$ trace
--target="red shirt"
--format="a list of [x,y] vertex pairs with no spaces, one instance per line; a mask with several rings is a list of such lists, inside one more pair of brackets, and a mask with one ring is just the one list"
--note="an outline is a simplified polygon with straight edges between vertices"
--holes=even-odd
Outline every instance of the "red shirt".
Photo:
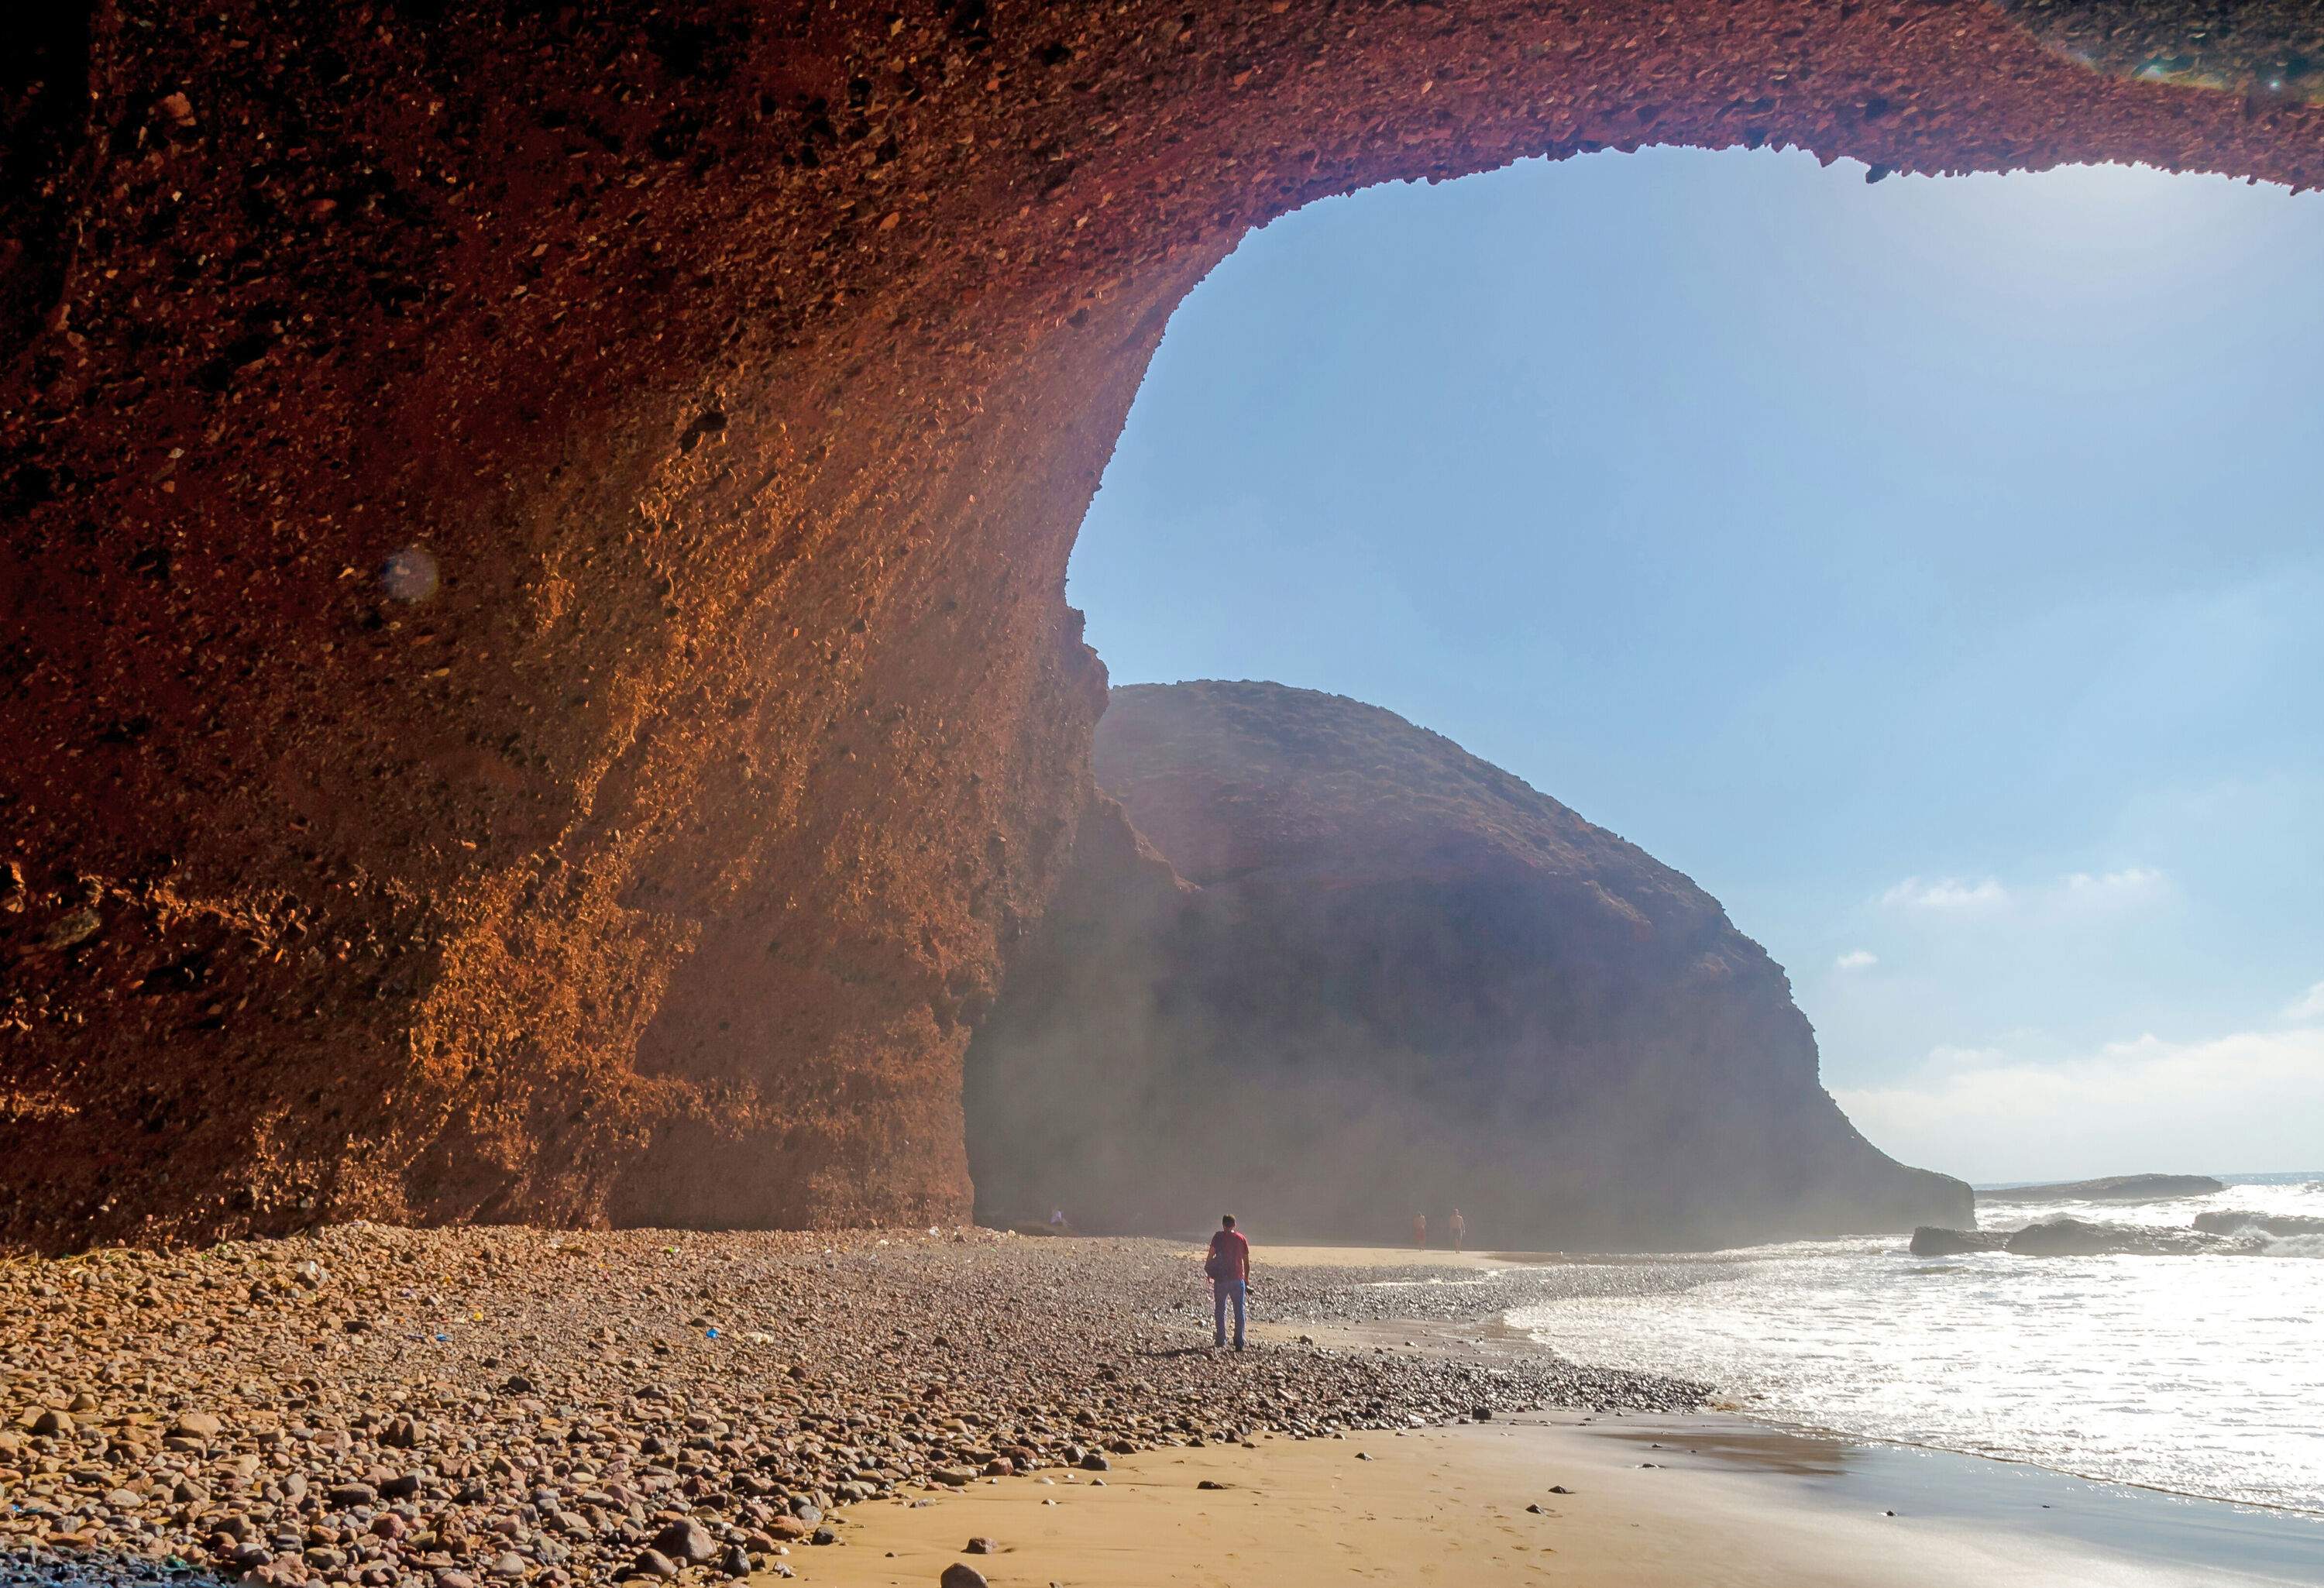
[[1250,1245],[1246,1238],[1237,1230],[1221,1230],[1211,1238],[1210,1250],[1212,1256],[1224,1256],[1228,1269],[1227,1278],[1247,1281],[1250,1269]]

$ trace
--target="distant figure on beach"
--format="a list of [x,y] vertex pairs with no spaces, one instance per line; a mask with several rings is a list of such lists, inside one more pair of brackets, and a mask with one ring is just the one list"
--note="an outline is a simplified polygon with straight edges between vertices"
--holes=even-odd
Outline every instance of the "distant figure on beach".
[[1465,1233],[1465,1221],[1460,1210],[1456,1207],[1452,1211],[1449,1222],[1449,1231],[1453,1251],[1457,1253],[1462,1251]]
[[1413,1221],[1413,1239],[1416,1249],[1425,1250],[1427,1242],[1427,1221],[1425,1214],[1415,1214]]
[[1066,1219],[1061,1208],[1054,1208],[1047,1223],[1052,1232],[1061,1234],[1067,1233],[1068,1228]]
[[1250,1256],[1249,1241],[1238,1231],[1233,1214],[1222,1215],[1221,1228],[1211,1239],[1204,1270],[1213,1282],[1214,1305],[1214,1348],[1227,1344],[1226,1318],[1231,1301],[1234,1325],[1233,1345],[1238,1352],[1244,1349]]

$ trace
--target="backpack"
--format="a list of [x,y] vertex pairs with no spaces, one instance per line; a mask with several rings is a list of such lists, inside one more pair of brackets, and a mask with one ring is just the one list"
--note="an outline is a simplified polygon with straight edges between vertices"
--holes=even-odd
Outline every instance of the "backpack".
[[1218,1241],[1214,1238],[1205,1260],[1204,1271],[1208,1278],[1216,1280],[1229,1277],[1230,1260],[1221,1248]]

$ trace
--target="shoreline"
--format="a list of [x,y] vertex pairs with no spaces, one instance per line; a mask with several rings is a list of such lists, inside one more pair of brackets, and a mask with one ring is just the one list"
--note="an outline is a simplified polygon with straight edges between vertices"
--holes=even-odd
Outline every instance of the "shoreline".
[[[2222,1507],[2262,1516],[2295,1519],[2316,1525],[2324,1537],[2324,1509],[2217,1495],[2076,1472],[2025,1457],[1957,1449],[1950,1446],[1824,1426],[1796,1417],[1756,1410],[1747,1405],[1715,1398],[1707,1399],[1698,1417],[1729,1419],[1769,1433],[1863,1449],[1940,1457],[2025,1471],[2075,1483],[2191,1504]],[[1563,1361],[1563,1354],[1498,1316],[1469,1322],[1384,1321],[1344,1325],[1253,1323],[1250,1336],[1288,1345],[1312,1342],[1334,1349],[1401,1353],[1409,1350],[1484,1362],[1506,1356],[1540,1355]]]
[[[2006,1588],[2197,1588],[2324,1582],[2324,1532],[2273,1548],[2268,1539],[2178,1527],[2171,1516],[2098,1519],[2111,1532],[2038,1531],[1973,1491],[1942,1505],[1948,1484],[1987,1463],[1943,1453],[1923,1473],[1896,1470],[1854,1486],[1831,1487],[1818,1445],[1715,1413],[1625,1419],[1622,1428],[1594,1427],[1554,1415],[1325,1440],[1258,1439],[1250,1445],[1155,1452],[1126,1459],[1099,1478],[996,1479],[966,1490],[860,1508],[844,1533],[846,1545],[798,1562],[800,1581],[839,1588],[910,1588],[964,1563],[999,1588],[1052,1582],[1117,1588],[1241,1588],[1252,1582],[1305,1588],[1360,1575],[1498,1588],[1518,1583],[1621,1583],[1624,1588],[1949,1588],[1969,1581]],[[966,1554],[970,1538],[990,1539],[991,1554]]]
[[[2324,1524],[2324,1507],[2184,1489],[2052,1464],[2037,1457],[1972,1449],[1819,1424],[1798,1416],[1763,1410],[1712,1392],[1705,1393],[1704,1408],[1765,1428],[1864,1448],[1935,1455],[2027,1471],[2122,1492]],[[1434,1352],[1452,1360],[1484,1361],[1545,1355],[1554,1360],[1581,1360],[1537,1338],[1532,1330],[1508,1323],[1508,1307],[1486,1317],[1269,1325],[1269,1337],[1288,1343],[1307,1336],[1342,1349]],[[1495,1251],[1448,1257],[1483,1274],[1532,1270],[1645,1268],[1693,1260],[1717,1260],[1722,1253],[1517,1253]],[[1395,1248],[1293,1248],[1305,1261],[1314,1253],[1332,1253],[1343,1264],[1356,1267],[1362,1257],[1397,1257]],[[1677,1374],[1686,1370],[1674,1366],[1662,1370]]]

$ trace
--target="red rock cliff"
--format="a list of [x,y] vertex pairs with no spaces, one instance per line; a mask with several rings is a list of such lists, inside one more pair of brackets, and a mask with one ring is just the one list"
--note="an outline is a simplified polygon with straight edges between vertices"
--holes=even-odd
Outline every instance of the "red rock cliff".
[[[1501,1247],[1697,1247],[1968,1222],[1972,1201],[1963,1182],[1895,1164],[1858,1136],[1819,1084],[1816,1045],[1780,968],[1687,878],[1452,743],[1373,706],[1270,683],[1204,683],[1117,689],[1095,739],[1094,770],[1125,819],[1086,818],[1057,908],[1012,966],[1001,1000],[968,1053],[969,1138],[982,1213],[1011,1223],[1063,1206],[1085,1228],[1169,1232],[1196,1227],[1224,1206],[1286,1234],[1397,1241],[1416,1210],[1439,1218],[1455,1205]],[[1159,854],[1123,843],[1134,830]]]
[[1013,941],[1046,905],[1088,786],[1084,753],[1102,692],[1060,588],[1071,537],[1169,308],[1251,225],[1323,194],[1601,146],[1791,142],[1908,170],[2123,158],[2314,181],[2324,171],[2314,111],[2092,76],[1978,5],[1732,0],[1715,5],[1355,3],[835,5],[214,1],[196,15],[106,3],[17,7],[0,56],[0,1247],[203,1236],[344,1216],[762,1223],[958,1217],[969,1207],[958,1092],[962,1046]]

